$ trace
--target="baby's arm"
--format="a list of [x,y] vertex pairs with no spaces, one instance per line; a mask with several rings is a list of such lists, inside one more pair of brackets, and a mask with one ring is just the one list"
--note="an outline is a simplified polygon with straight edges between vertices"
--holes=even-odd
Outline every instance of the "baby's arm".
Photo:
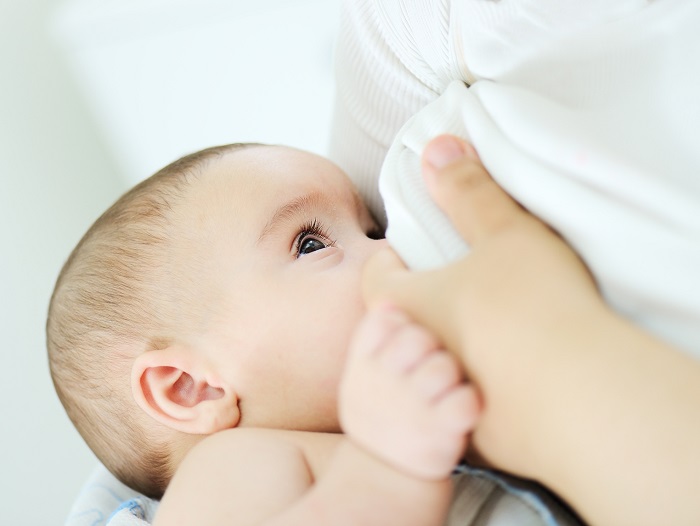
[[[211,526],[294,526],[324,525],[353,526],[398,526],[439,525],[442,518],[441,510],[449,505],[450,488],[448,480],[426,481],[403,473],[386,464],[338,434],[332,448],[326,449],[328,436],[312,433],[259,429],[232,429],[207,437],[190,452],[178,469],[162,500],[155,518],[154,526],[206,525]],[[314,473],[321,458],[329,453],[330,458],[326,466]],[[322,452],[310,460],[310,449],[317,449],[320,444]],[[405,509],[411,509],[415,513],[407,514]]]
[[248,429],[242,428],[223,431],[205,438],[188,453],[178,468],[161,502],[154,521],[154,526],[208,525],[245,525],[264,524],[266,519],[285,510],[300,498],[312,483],[312,477],[302,450],[293,432],[263,429]]
[[328,465],[318,470],[318,456],[310,463],[309,453],[318,452],[322,434],[256,429],[232,429],[207,438],[190,452],[178,470],[162,502],[154,525],[221,524],[309,525],[313,524],[398,526],[443,525],[451,494],[450,472],[464,450],[467,432],[474,422],[477,409],[474,391],[462,383],[456,363],[444,352],[438,351],[434,339],[396,313],[381,310],[374,312],[363,321],[351,347],[348,366],[341,388],[341,417],[352,438],[341,441],[332,451]]
[[424,329],[412,323],[399,312],[384,308],[371,311],[361,323],[350,346],[348,359],[340,388],[339,405],[341,424],[348,437],[339,447],[323,477],[292,507],[269,524],[341,524],[371,526],[415,526],[444,524],[452,493],[450,474],[466,448],[467,434],[474,425],[478,411],[476,391],[463,381],[460,367],[453,357],[438,347],[437,340]]

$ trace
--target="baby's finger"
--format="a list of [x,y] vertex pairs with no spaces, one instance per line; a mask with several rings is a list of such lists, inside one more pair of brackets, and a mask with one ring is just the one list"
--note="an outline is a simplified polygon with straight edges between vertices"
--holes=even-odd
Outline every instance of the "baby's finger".
[[450,219],[458,231],[470,245],[474,246],[505,228],[526,217],[526,213],[492,178],[481,163],[473,147],[459,138],[449,135],[440,135],[425,146],[422,158],[424,177],[432,197]]
[[440,399],[436,410],[445,422],[450,422],[453,431],[458,432],[469,432],[474,429],[481,413],[481,402],[477,391],[473,384],[461,384],[446,392],[444,396]]
[[359,324],[351,341],[349,349],[350,356],[361,355],[367,356],[376,352],[384,346],[403,325],[409,323],[408,318],[401,312],[387,304],[383,304],[369,310]]
[[388,370],[400,373],[406,373],[414,368],[429,354],[436,351],[438,344],[437,340],[427,331],[416,325],[408,324],[395,331],[391,338],[387,339],[382,347],[377,354],[382,363]]
[[417,388],[428,400],[437,401],[446,393],[460,383],[462,376],[461,370],[456,363],[453,357],[445,352],[435,352],[426,357],[419,366],[411,374],[411,381]]

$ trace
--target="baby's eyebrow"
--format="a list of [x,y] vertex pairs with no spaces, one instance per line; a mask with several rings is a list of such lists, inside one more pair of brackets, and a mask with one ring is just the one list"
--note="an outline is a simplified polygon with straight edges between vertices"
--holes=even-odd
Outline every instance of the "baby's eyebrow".
[[275,211],[270,219],[262,230],[257,242],[258,245],[267,237],[280,227],[286,224],[289,220],[305,213],[324,207],[328,207],[332,205],[325,194],[319,192],[312,193],[303,195],[295,198],[282,205]]

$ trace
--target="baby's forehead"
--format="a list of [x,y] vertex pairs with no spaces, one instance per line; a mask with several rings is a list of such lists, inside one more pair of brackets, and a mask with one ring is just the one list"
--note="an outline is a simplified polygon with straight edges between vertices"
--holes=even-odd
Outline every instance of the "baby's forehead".
[[281,198],[295,192],[313,191],[317,193],[327,193],[329,198],[354,199],[357,193],[350,179],[334,164],[325,158],[311,153],[285,146],[258,146],[232,151],[212,159],[202,169],[202,183],[212,187],[213,192],[220,192],[220,197],[262,198],[268,196]]
[[[313,202],[325,204],[325,209],[350,210],[352,214],[363,217],[368,214],[352,182],[335,164],[320,156],[292,148],[279,146],[262,146],[236,150],[216,156],[201,166],[177,215],[182,227],[191,232],[221,230],[226,225],[239,231],[259,227],[258,223],[269,221],[270,217],[290,202],[310,196],[314,197]],[[313,211],[315,207],[307,206],[304,210]]]

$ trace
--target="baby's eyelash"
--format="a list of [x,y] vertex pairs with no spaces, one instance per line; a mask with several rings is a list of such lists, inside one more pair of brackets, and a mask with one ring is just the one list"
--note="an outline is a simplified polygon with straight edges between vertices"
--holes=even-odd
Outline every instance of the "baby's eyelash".
[[298,253],[301,247],[302,241],[308,236],[314,236],[325,242],[327,246],[332,247],[336,245],[336,241],[332,239],[324,225],[315,217],[313,220],[305,223],[301,226],[294,242],[294,249],[295,253]]

